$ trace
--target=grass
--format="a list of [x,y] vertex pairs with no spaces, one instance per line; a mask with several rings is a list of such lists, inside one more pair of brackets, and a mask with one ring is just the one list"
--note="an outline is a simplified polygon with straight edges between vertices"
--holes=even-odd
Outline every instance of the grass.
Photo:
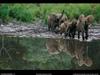
[[99,21],[100,17],[99,19],[100,13],[99,14],[100,10],[100,4],[67,4],[69,3],[65,4],[66,3],[62,4],[58,3],[60,4],[27,4],[23,3],[25,4],[0,4],[0,17],[4,22],[8,22],[9,20],[16,19],[19,21],[27,22],[31,22],[36,20],[38,18],[43,19],[47,25],[47,17],[50,13],[54,12],[61,13],[62,11],[63,10],[64,10],[66,15],[71,19],[75,18],[73,17],[77,17],[81,14],[83,14],[87,15],[91,14],[95,16],[95,21],[99,23],[100,23],[100,19]]

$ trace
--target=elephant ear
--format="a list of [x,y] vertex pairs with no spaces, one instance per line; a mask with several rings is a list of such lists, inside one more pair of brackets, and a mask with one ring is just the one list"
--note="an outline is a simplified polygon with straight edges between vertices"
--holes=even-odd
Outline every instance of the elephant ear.
[[94,19],[95,18],[91,15],[89,15],[88,18],[87,17],[88,22],[92,23]]

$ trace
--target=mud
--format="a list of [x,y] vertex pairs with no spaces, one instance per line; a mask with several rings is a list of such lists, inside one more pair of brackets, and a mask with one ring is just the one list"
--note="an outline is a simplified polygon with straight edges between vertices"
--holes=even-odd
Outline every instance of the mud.
[[[37,23],[27,24],[22,23],[24,24],[18,24],[10,23],[6,25],[1,24],[0,29],[0,35],[4,35],[16,37],[16,36],[23,37],[32,37],[47,38],[64,38],[62,34],[62,36],[58,34],[53,33],[47,30],[47,26],[46,28],[47,25],[44,25],[40,22],[35,22]],[[100,25],[94,25],[96,26],[92,26],[89,30],[89,39],[87,41],[95,40],[96,39],[100,39]],[[74,38],[77,39],[77,36]],[[79,40],[82,41],[82,39]]]

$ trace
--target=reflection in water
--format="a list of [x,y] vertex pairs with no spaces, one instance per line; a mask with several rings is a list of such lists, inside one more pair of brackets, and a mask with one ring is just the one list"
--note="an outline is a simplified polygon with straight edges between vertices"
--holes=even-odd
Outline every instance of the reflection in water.
[[[29,65],[30,66],[27,62],[28,61],[23,60],[22,58],[25,52],[26,52],[26,48],[22,45],[21,44],[19,41],[19,38],[7,37],[3,36],[3,37],[1,35],[0,40],[1,40],[0,43],[0,53],[1,51],[0,60],[0,69],[25,69],[23,68],[28,67],[26,68],[27,70]],[[2,40],[3,39],[3,42]]]
[[[61,50],[62,52],[63,46],[65,44],[61,43],[64,41],[61,39],[60,40],[58,39],[48,38],[46,44],[46,46],[50,54],[58,54]],[[62,40],[62,41],[61,42],[61,40]]]
[[[3,38],[4,43],[3,45],[4,45],[6,52],[2,49],[2,37],[0,37],[0,44],[1,54],[3,53],[4,54],[0,56],[0,69],[26,69],[43,70],[59,70],[64,70],[75,69],[73,70],[80,69],[100,69],[100,60],[99,62],[100,56],[100,40],[94,40],[91,42],[81,42],[77,40],[69,39],[71,40],[65,39],[56,39],[47,38],[49,39],[41,38],[27,38],[9,37],[5,36],[4,40]],[[8,51],[9,55],[7,53]],[[11,58],[8,57],[10,56]]]
[[50,54],[54,54],[57,53],[58,55],[58,51],[60,54],[61,50],[63,52],[65,52],[73,58],[73,60],[77,60],[73,62],[77,62],[79,65],[80,66],[84,65],[89,66],[91,66],[93,63],[92,59],[88,56],[88,47],[87,42],[81,42],[77,40],[73,40],[63,39],[49,39],[51,38],[47,39],[46,46],[48,50],[48,51]]

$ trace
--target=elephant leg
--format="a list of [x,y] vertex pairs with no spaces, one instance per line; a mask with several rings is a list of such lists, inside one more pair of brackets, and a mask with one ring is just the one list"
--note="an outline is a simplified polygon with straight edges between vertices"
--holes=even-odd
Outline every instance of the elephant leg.
[[72,36],[74,38],[75,38],[76,30],[74,30]]
[[86,41],[88,38],[88,28],[85,32],[86,36],[85,37]]
[[88,37],[88,25],[86,25],[84,26],[85,34],[85,38],[87,41]]
[[71,37],[71,34],[68,32],[63,33],[65,34],[65,39],[68,35],[68,37]]
[[73,32],[69,27],[68,34],[68,35],[71,39],[72,38]]
[[68,35],[68,32],[64,32],[65,39]]
[[84,41],[84,32],[82,32],[82,38]]
[[72,33],[70,31],[69,35],[70,39],[72,37]]
[[54,32],[55,28],[54,24],[53,26],[52,24],[51,31]]
[[78,31],[78,39],[80,39],[80,31]]
[[75,36],[74,32],[73,31],[72,38],[76,37]]
[[51,27],[51,25],[48,25],[48,31],[50,31]]
[[65,39],[68,35],[69,37],[70,30],[68,29],[70,28],[66,29],[65,33],[64,31]]

